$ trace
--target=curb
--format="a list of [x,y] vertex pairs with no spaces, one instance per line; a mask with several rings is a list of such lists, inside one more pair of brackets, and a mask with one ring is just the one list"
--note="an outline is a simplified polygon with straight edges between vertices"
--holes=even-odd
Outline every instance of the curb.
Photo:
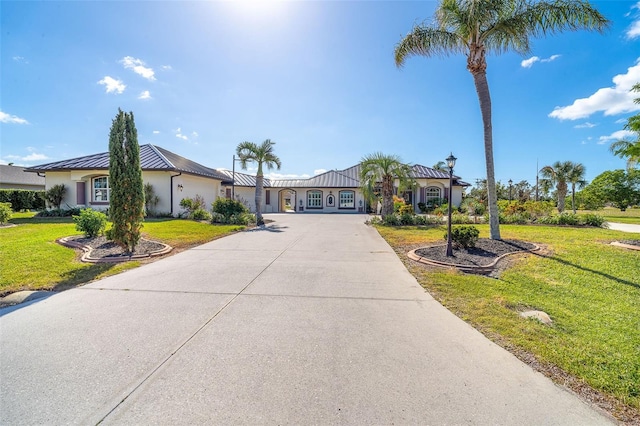
[[[497,263],[505,257],[512,255],[534,252],[540,250],[539,246],[531,242],[535,247],[528,250],[522,250],[503,254],[498,257],[488,265],[476,266],[470,265],[466,265],[444,262],[433,260],[417,255],[415,252],[421,248],[414,249],[407,253],[407,256],[412,260],[428,265],[449,268],[455,268],[464,272],[480,274],[487,274],[492,272]],[[437,246],[429,246],[432,247],[439,247]]]
[[169,253],[173,248],[161,242],[153,241],[152,242],[163,245],[163,249],[146,254],[135,254],[130,256],[126,256],[105,258],[97,258],[91,257],[92,248],[88,246],[69,240],[70,237],[63,237],[55,241],[58,243],[67,247],[80,249],[84,252],[80,261],[87,263],[117,263],[135,260],[140,260],[163,255]]
[[640,251],[640,246],[638,246],[627,244],[622,243],[617,241],[614,241],[609,244],[611,245],[628,249],[632,250],[636,250]]

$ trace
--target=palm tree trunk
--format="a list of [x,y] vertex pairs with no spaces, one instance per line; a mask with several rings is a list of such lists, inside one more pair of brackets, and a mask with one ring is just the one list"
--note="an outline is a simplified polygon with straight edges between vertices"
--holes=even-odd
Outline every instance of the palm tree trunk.
[[487,187],[490,233],[490,239],[501,239],[499,225],[499,213],[497,203],[497,198],[493,157],[492,134],[492,122],[491,101],[488,83],[486,76],[486,71],[482,70],[474,73],[472,73],[480,105],[483,123],[484,134],[485,157],[487,177]]
[[263,175],[259,173],[256,177],[255,203],[256,205],[256,221],[258,226],[263,225],[264,221],[262,217],[261,207],[262,201],[263,179]]
[[558,204],[557,208],[559,213],[563,212],[565,208],[565,202],[567,191],[567,187],[566,183],[562,182],[559,182],[556,188],[557,188]]
[[383,202],[381,214],[383,217],[387,215],[393,214],[394,210],[393,199],[393,176],[383,176],[382,191],[383,198]]
[[575,203],[575,183],[572,182],[572,205],[573,213],[575,214],[577,213]]

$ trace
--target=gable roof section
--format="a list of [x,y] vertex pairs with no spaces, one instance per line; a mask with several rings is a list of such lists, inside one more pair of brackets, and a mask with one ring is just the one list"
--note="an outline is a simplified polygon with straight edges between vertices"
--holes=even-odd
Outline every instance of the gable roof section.
[[21,185],[45,186],[45,178],[33,173],[26,173],[23,167],[8,165],[0,165],[0,183],[6,184]]
[[[142,170],[167,171],[179,172],[227,181],[228,179],[224,174],[178,155],[172,152],[150,144],[140,146],[140,158]],[[109,166],[109,152],[105,152],[97,154],[30,167],[25,171],[34,172],[60,171],[75,170],[108,170]]]
[[314,187],[337,188],[356,188],[360,185],[358,180],[341,171],[331,170],[308,179],[295,179],[271,180],[271,186],[283,188],[288,187]]
[[[236,170],[235,175],[235,186],[246,187],[256,187],[256,176],[238,172]],[[231,185],[234,179],[234,175],[233,171],[218,169],[215,170],[220,173],[225,175],[227,179],[224,184]],[[271,181],[265,177],[263,180],[263,187],[267,188],[271,187]]]

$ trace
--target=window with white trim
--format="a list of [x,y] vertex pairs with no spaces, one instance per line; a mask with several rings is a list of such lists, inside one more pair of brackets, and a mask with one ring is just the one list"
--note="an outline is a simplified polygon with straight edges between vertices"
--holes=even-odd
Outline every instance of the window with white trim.
[[308,191],[307,194],[307,208],[322,208],[322,191],[315,190],[313,191]]
[[436,187],[427,187],[425,190],[425,198],[424,203],[428,205],[432,205],[437,204],[441,201],[441,192],[440,188]]
[[355,192],[353,191],[340,191],[339,194],[339,208],[342,209],[354,209],[355,207]]
[[108,178],[106,175],[101,177],[92,178],[93,200],[91,201],[100,202],[109,202],[109,195],[110,191]]

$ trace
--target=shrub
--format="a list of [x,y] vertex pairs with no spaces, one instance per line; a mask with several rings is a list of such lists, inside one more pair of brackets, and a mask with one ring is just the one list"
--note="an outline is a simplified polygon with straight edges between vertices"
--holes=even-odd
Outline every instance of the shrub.
[[211,213],[210,213],[206,210],[202,208],[199,208],[192,212],[191,218],[195,220],[202,220],[211,221],[212,217]]
[[466,214],[464,214],[460,213],[456,211],[452,213],[452,224],[468,224],[473,223],[472,219]]
[[192,219],[195,211],[199,209],[205,210],[205,205],[204,198],[200,195],[196,194],[195,198],[184,198],[180,201],[179,205],[186,211],[185,214],[187,218]]
[[398,213],[401,215],[410,214],[408,215],[413,215],[416,213],[415,212],[412,205],[408,204],[404,204],[399,208]]
[[80,214],[81,210],[80,208],[72,208],[68,209],[58,209],[44,210],[39,212],[34,216],[39,217],[69,217]]
[[460,206],[462,212],[466,211],[469,215],[473,215],[480,216],[485,214],[486,208],[483,204],[474,198],[465,198]]
[[88,208],[80,210],[80,215],[74,215],[73,220],[76,225],[76,230],[83,232],[86,237],[96,237],[104,232],[107,222],[107,217],[104,213]]
[[[451,234],[452,243],[458,248],[470,248],[475,247],[478,240],[479,234],[479,230],[472,226],[460,226],[452,229]],[[446,232],[443,238],[447,239],[448,235]]]
[[439,216],[447,215],[448,213],[448,203],[444,203],[446,204],[442,204],[439,206],[434,208],[432,213]]
[[499,213],[499,222],[502,224],[526,224],[530,222],[528,215],[525,213],[515,213],[511,214]]
[[421,213],[426,213],[427,211],[427,206],[424,202],[420,202],[417,204],[419,209]]
[[156,195],[152,185],[148,182],[144,184],[143,191],[144,191],[145,209],[147,216],[156,216],[155,208],[161,199]]
[[399,221],[401,225],[414,225],[415,223],[415,219],[414,221],[415,214],[407,213],[403,213],[399,215]]
[[383,217],[382,220],[383,224],[389,226],[397,226],[401,224],[398,216],[394,214],[390,214]]
[[597,214],[593,214],[589,213],[582,216],[581,215],[581,220],[585,225],[590,226],[599,227],[603,227],[604,224],[605,226],[605,219],[604,217]]
[[46,191],[44,196],[47,202],[51,205],[56,209],[60,209],[61,204],[65,194],[67,190],[64,184],[58,184],[51,187],[50,189]]
[[242,201],[224,198],[217,198],[212,205],[213,214],[211,219],[212,223],[219,223],[241,225],[247,225],[252,222],[255,222],[255,216],[249,213],[249,209]]
[[558,224],[563,225],[576,225],[580,224],[580,222],[579,217],[575,214],[567,212],[562,212],[562,213],[558,215]]
[[10,203],[13,211],[39,210],[46,208],[44,197],[45,191],[41,191],[17,189],[0,189],[0,202]]
[[9,203],[0,202],[0,224],[4,224],[7,223],[10,218],[11,218],[12,214],[11,204]]

